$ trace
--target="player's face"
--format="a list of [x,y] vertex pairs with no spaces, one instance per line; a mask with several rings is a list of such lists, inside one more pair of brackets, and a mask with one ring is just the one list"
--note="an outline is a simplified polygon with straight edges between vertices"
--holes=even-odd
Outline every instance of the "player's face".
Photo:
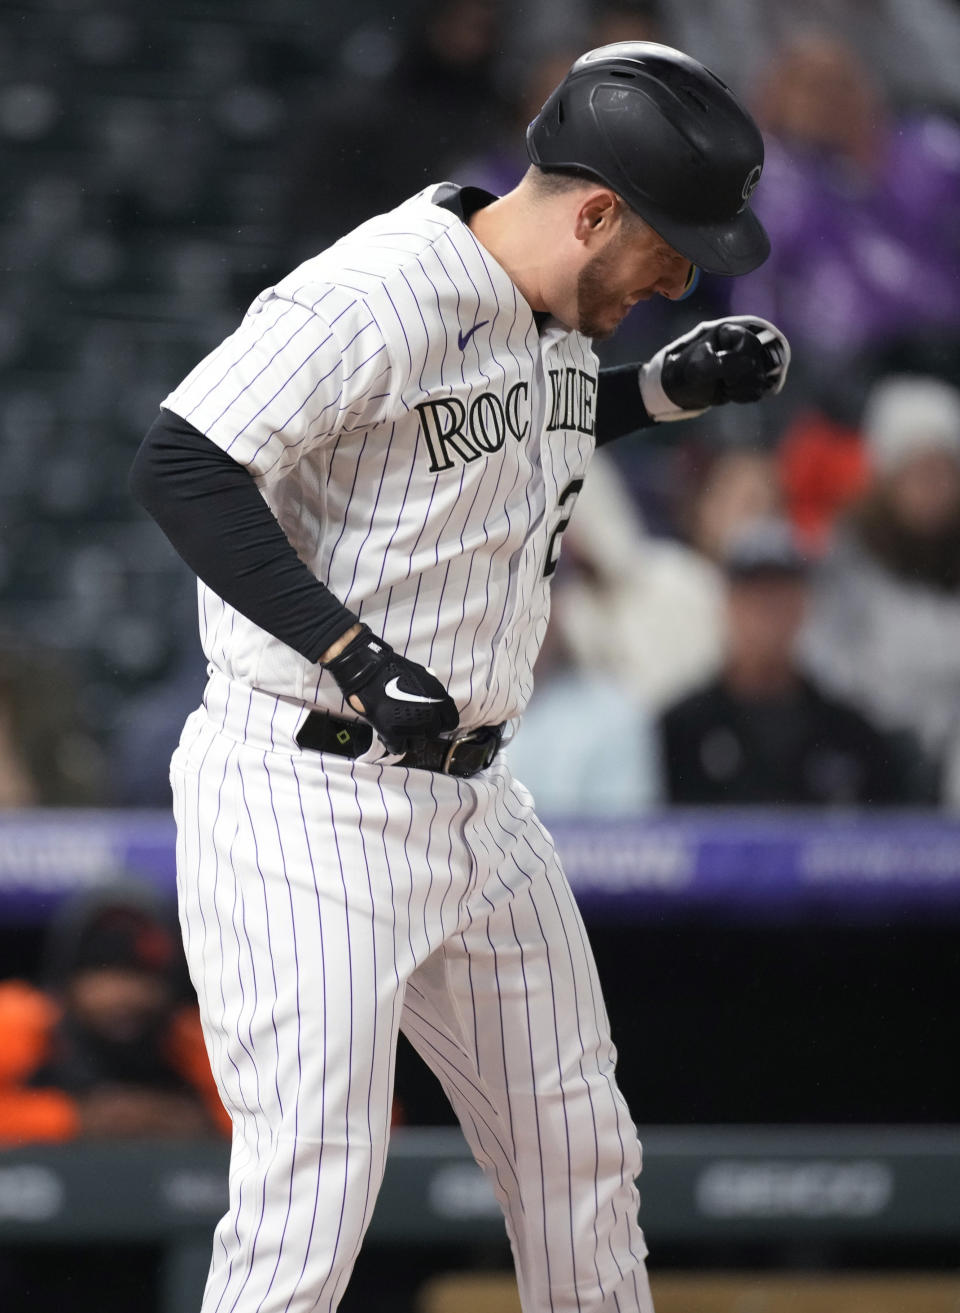
[[619,226],[606,245],[592,255],[580,271],[577,287],[577,329],[586,336],[603,339],[610,336],[637,302],[659,294],[671,299],[681,296],[686,289],[691,270],[691,263],[671,247],[650,228],[631,219],[622,218]]

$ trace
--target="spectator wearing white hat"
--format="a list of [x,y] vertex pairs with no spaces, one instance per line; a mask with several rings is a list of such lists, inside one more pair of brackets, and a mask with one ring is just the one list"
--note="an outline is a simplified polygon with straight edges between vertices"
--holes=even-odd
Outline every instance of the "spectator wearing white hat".
[[872,471],[866,493],[843,520],[816,583],[810,617],[803,639],[804,660],[826,687],[846,697],[886,728],[915,734],[940,777],[931,784],[933,795],[946,804],[960,807],[960,391],[936,378],[894,375],[878,382],[868,397],[862,424]]

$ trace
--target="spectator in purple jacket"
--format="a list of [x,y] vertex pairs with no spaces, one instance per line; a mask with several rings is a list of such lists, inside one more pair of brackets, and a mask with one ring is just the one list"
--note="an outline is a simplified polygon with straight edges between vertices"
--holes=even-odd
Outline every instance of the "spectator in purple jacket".
[[755,205],[771,235],[772,255],[760,271],[737,281],[732,293],[734,311],[746,307],[783,325],[798,355],[817,371],[842,368],[856,355],[887,349],[893,341],[917,335],[960,336],[960,125],[930,112],[894,116],[855,53],[833,37],[809,34],[784,47],[770,68],[757,108],[767,142],[766,167]]

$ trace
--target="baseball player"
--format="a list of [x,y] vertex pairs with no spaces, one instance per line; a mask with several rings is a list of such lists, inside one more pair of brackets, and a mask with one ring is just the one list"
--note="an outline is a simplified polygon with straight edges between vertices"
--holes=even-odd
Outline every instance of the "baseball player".
[[783,386],[788,346],[773,326],[747,317],[701,324],[641,366],[599,373],[590,338],[611,334],[632,305],[657,293],[678,300],[700,269],[743,274],[766,258],[767,236],[747,205],[762,168],[762,138],[721,81],[683,53],[653,44],[627,42],[582,55],[528,129],[531,170],[504,198],[440,182],[352,232],[257,296],[239,327],[168,396],[135,461],[132,488],[199,576],[200,627],[210,675],[202,706],[189,717],[172,763],[181,924],[213,1069],[233,1126],[229,1209],[216,1230],[203,1313],[296,1313],[337,1308],[371,1215],[386,1160],[396,1038],[401,1028],[439,1078],[504,1212],[525,1312],[651,1311],[636,1187],[641,1148],[614,1075],[615,1056],[591,950],[551,840],[500,750],[529,697],[561,540],[595,443],[728,401],[753,401]]

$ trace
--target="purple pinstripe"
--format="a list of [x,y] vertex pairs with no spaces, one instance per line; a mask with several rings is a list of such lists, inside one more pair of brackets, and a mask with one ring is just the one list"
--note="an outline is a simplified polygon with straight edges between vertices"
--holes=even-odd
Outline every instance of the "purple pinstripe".
[[[242,769],[238,762],[237,773],[240,784],[241,800],[249,821],[254,850],[254,861],[262,884],[268,948],[272,964],[273,955],[266,881],[261,864],[253,819],[247,800]],[[233,1313],[253,1273],[258,1240],[265,1219],[267,1180],[269,1172],[268,1167],[263,1174],[260,1204],[260,1214],[252,1240],[246,1274],[229,1312]],[[279,1037],[276,1021],[276,1003],[279,996],[275,970],[273,970],[273,997],[270,1014],[276,1049],[275,1086],[281,1117],[283,1112],[283,1101],[279,1085],[279,1062],[280,1054]],[[229,1271],[227,1282],[215,1309],[220,1309],[229,1289],[230,1275]]]
[[[492,935],[488,918],[485,928],[485,936],[491,952],[496,992],[500,1039],[500,1054],[503,1077],[503,1089],[505,1101],[511,1149],[515,1162],[517,1158],[517,1145],[513,1105],[509,1088],[506,1035],[503,1011],[503,989],[500,974],[499,956]],[[490,833],[492,844],[499,852],[501,859],[505,860],[505,853]],[[475,1016],[475,1043],[477,1022]]]
[[[304,807],[301,783],[295,760],[291,760],[291,768],[296,787],[299,814],[312,879],[316,894],[317,916],[317,928],[320,944],[319,960],[321,984],[321,1005],[323,1016],[327,1017],[327,989],[323,930],[317,874]],[[321,1082],[320,1097],[320,1146],[317,1156],[316,1180],[312,1212],[304,1249],[304,1257],[300,1272],[284,1308],[284,1313],[287,1313],[297,1294],[306,1271],[315,1229],[320,1196],[320,1182],[323,1164],[323,1143],[326,1115],[326,1096],[325,1083]],[[324,1019],[323,1034],[323,1068],[327,1066],[327,1027]]]
[[[292,889],[284,853],[281,829],[274,798],[273,783],[268,764],[268,753],[263,753],[263,765],[268,787],[271,814],[274,820],[290,910],[290,931],[293,954],[294,975],[296,983],[297,1047],[297,1068],[298,1076],[294,1106],[294,1150],[291,1163],[287,1205],[275,1266],[266,1291],[257,1309],[259,1313],[273,1286],[283,1253],[283,1245],[293,1205],[294,1176],[296,1167],[296,1142],[298,1137],[300,1104],[303,1077],[301,1039],[300,967]],[[271,719],[270,732],[272,748],[274,739],[274,720]],[[275,705],[274,718],[277,710]]]
[[[196,404],[200,405],[220,386],[233,371],[240,362],[250,352],[247,347],[241,354],[233,359],[220,376],[199,399]],[[274,329],[278,323],[296,308],[295,304],[291,303],[279,314],[270,326],[270,330]],[[197,381],[206,371],[202,365],[198,370],[196,377]]]
[[510,922],[519,954],[521,975],[523,980],[528,1042],[529,1050],[531,1087],[534,1093],[533,1107],[540,1173],[541,1205],[543,1232],[544,1255],[550,1302],[550,1310],[554,1309],[552,1290],[550,1253],[547,1222],[547,1196],[544,1169],[544,1154],[538,1102],[536,1095],[537,1088],[536,1071],[532,1041],[533,1031],[530,1013],[530,992],[527,977],[523,944],[517,931],[513,908],[509,907]]
[[[575,1017],[579,1055],[578,1066],[587,1094],[594,1142],[594,1196],[596,1205],[594,1220],[594,1265],[599,1289],[603,1294],[603,1286],[597,1259],[599,1240],[597,1230],[596,1215],[599,1211],[598,1185],[599,1163],[599,1143],[596,1112],[592,1092],[584,1071],[582,1055],[585,1049],[580,1019],[580,1000],[576,988],[576,972],[572,948],[566,930],[563,917],[554,887],[549,875],[549,866],[546,859],[537,854],[529,840],[525,838],[528,847],[542,867],[546,884],[556,908],[566,947],[570,971],[570,979],[574,984],[575,1004],[573,1011]],[[494,809],[496,813],[498,803],[503,805],[504,809],[514,822],[520,819],[508,811],[501,794],[497,793]],[[554,1016],[556,1024],[556,1002],[554,994],[553,999]],[[548,939],[544,933],[544,944],[548,949]],[[558,1065],[559,1061],[559,1040],[558,1036]],[[568,1158],[570,1152],[568,1138]]]
[[[448,874],[448,884],[441,898],[438,914],[438,918],[441,934],[445,939],[446,933],[443,918],[443,912],[447,897],[453,888],[454,882],[452,866],[452,851],[453,845],[452,834],[449,827],[445,827],[448,844],[446,867]],[[432,776],[429,782],[430,793],[435,807],[434,822],[439,814],[439,804],[434,791]],[[433,830],[431,826],[430,839],[432,843]]]
[[[462,300],[459,287],[450,276],[435,245],[432,250],[433,256],[450,285],[456,296],[456,307],[455,316],[458,327],[458,333],[462,331],[464,326],[461,314],[461,306]],[[460,368],[460,378],[461,384],[466,384],[463,353],[459,357]],[[431,278],[431,283],[437,296],[439,307],[439,292]],[[478,313],[479,311],[479,297],[478,299]]]
[[395,432],[396,426],[392,424],[389,438],[382,453],[382,464],[379,481],[370,511],[368,528],[365,536],[355,551],[352,576],[350,584],[345,593],[343,599],[345,605],[350,606],[357,578],[357,574],[364,548],[369,541],[372,533],[377,511],[382,493],[389,461],[389,455]]
[[[305,310],[306,317],[304,321],[251,378],[238,393],[234,395],[214,419],[214,423],[223,417],[240,398],[258,379],[264,375],[279,355],[287,349],[291,343],[304,329],[314,327],[317,321]],[[290,381],[332,338],[332,333],[328,333],[317,345],[313,347],[296,368],[288,376],[283,384],[251,418],[255,420],[286,387]],[[236,438],[247,429],[250,419],[237,431]],[[233,444],[232,442],[225,448],[229,452]]]
[[[462,254],[459,249],[456,243],[451,240],[450,245],[460,264],[466,276],[472,287],[477,299],[477,309],[475,317],[479,316],[482,300],[480,292],[470,273]],[[485,372],[478,363],[478,372],[485,381],[488,387],[490,382],[489,376]],[[479,362],[479,349],[476,345],[476,335],[474,335],[473,342],[476,348]],[[484,263],[482,255],[479,256],[481,264]],[[459,299],[458,301],[458,313],[459,311]],[[479,245],[478,247],[478,254],[479,252]]]
[[[465,1053],[454,1045],[449,1033],[439,1028],[408,1003],[404,1009],[403,1030],[445,1084],[466,1104],[474,1117],[478,1118],[509,1169],[515,1188],[519,1192],[519,1182],[510,1155],[488,1117],[478,1108],[477,1103],[489,1105],[491,1114],[497,1114],[483,1088],[437,1044],[422,1032],[427,1031],[452,1046],[459,1055],[465,1057]],[[503,1183],[495,1158],[491,1155],[496,1181],[504,1196],[509,1196],[509,1190]],[[407,990],[426,1002],[425,996],[411,984]],[[485,1138],[474,1121],[474,1128],[479,1142],[483,1144]]]
[[[342,358],[338,358],[334,365],[324,374],[317,381],[300,403],[287,417],[283,422],[270,431],[257,448],[251,453],[250,461],[255,460],[260,451],[278,434],[287,428],[291,421],[302,411],[324,382],[334,374],[342,369]],[[246,420],[243,426],[237,433],[234,441],[247,431],[250,426],[286,389],[299,372],[332,338],[333,334],[329,335],[308,355],[286,380],[282,386],[264,403],[260,410]],[[337,403],[342,395],[342,386],[336,396],[325,404],[314,418],[314,422],[326,410]],[[359,331],[347,345],[349,347],[359,334],[374,324],[372,320]],[[384,349],[382,343],[363,364],[374,358]],[[302,438],[299,442],[290,444],[286,451],[293,451],[303,442]],[[232,443],[226,448],[229,452]]]
[[[197,776],[197,787],[198,797],[197,814],[198,868],[201,860],[202,844],[199,824],[200,812],[200,773],[213,742],[212,738],[200,764]],[[223,770],[217,793],[217,808],[212,829],[215,833],[221,810],[223,785],[226,778],[227,766],[233,750],[229,749],[224,758]],[[206,974],[206,957],[207,925],[202,903],[198,896],[197,903],[203,929],[201,954],[202,974]],[[227,1055],[237,1075],[238,1091],[242,1095],[242,1080],[238,1069],[229,1054]],[[214,884],[215,888],[219,875],[219,856],[214,848],[215,865]],[[238,1248],[240,1244],[239,1231],[234,1217],[234,1229]],[[192,950],[192,935],[187,935],[187,952]],[[221,1237],[225,1255],[227,1256],[226,1246]],[[220,971],[220,980],[222,988],[222,970]],[[214,1070],[218,1067],[215,1061]]]
[[407,349],[409,371],[412,375],[413,367],[413,358],[409,338],[407,334],[403,319],[398,310],[388,288],[384,287],[384,293],[396,317],[399,326]]
[[[365,433],[362,440],[361,448],[356,461],[349,494],[349,500],[352,501],[356,490],[358,476],[363,454],[369,438],[369,434]],[[346,532],[346,522],[345,519],[340,531],[329,550],[327,566],[329,571],[332,565],[333,560]]]
[[[371,1146],[371,1154],[368,1162],[362,1216],[366,1224],[371,1204],[370,1194],[373,1170],[372,1145],[373,1141],[372,1120],[373,1087],[377,1042],[376,1006],[374,1012],[373,1034],[371,1039],[366,1104],[366,1116],[367,1136]],[[367,856],[366,839],[361,826],[359,831],[368,891],[370,896],[370,920],[374,989],[378,990],[375,909],[375,901],[369,861]],[[344,1267],[344,1285],[362,1242],[362,1231],[360,1229],[351,1255]],[[356,776],[351,762],[351,771],[358,816],[361,812]],[[340,1292],[335,1285],[331,1303],[338,1302]]]
[[[347,1176],[349,1168],[349,1109],[352,1084],[354,1029],[354,987],[352,941],[349,918],[346,918],[346,937],[349,989],[349,1032],[347,1089],[344,1104],[344,1135],[345,1139],[344,1168],[344,1177],[340,1211],[335,1239],[331,1255],[328,1275],[322,1284],[312,1307],[317,1309],[334,1272],[342,1234],[347,1200]],[[349,903],[346,880],[328,781],[326,781],[326,795],[330,812],[331,828],[336,852],[345,910]],[[335,1306],[331,1297],[330,1310]]]
[[[425,348],[423,364],[420,371],[419,382],[420,390],[424,395],[428,395],[428,389],[423,386],[423,375],[430,349],[430,333],[418,299],[402,269],[400,275],[408,290],[424,330]],[[447,335],[444,329],[444,354],[443,358],[444,362],[446,355]],[[440,367],[441,386],[442,386],[443,366],[443,360]]]
[[[436,554],[435,563],[439,565],[439,542],[451,519],[459,501],[462,491],[465,474],[464,470],[460,470],[459,485],[457,498],[451,501],[451,505],[441,530],[437,537],[435,549]],[[422,572],[418,579],[413,609],[411,611],[410,623],[408,633],[408,641],[404,648],[404,652],[408,650],[410,636],[412,635],[413,625],[420,588],[423,577]],[[440,599],[441,603],[449,572],[450,562],[448,558],[443,579],[440,590]],[[434,636],[427,654],[427,664],[432,663]]]
[[[586,942],[585,933],[569,887],[564,882],[563,886],[571,915],[571,919],[577,927],[581,943],[581,949],[586,958],[589,953]],[[588,972],[588,980],[590,987],[591,1004],[598,1032],[602,1034],[606,1031],[606,1019],[602,1015],[594,987],[592,976]],[[627,1183],[626,1162],[626,1153],[617,1119],[616,1123],[621,1156],[620,1169],[620,1179],[623,1184]],[[628,1231],[626,1239],[628,1251],[635,1264],[639,1264],[641,1258],[633,1251]],[[604,1072],[605,1079],[610,1090],[612,1102],[617,1103],[610,1073]],[[536,853],[528,837],[527,843],[531,851],[544,866],[544,871],[548,870],[547,863],[542,855]],[[622,1277],[622,1270],[613,1249],[611,1236],[609,1243],[611,1256]],[[510,811],[503,799],[501,799],[503,807],[509,817],[515,822],[521,819]],[[565,921],[561,915],[561,925]]]

